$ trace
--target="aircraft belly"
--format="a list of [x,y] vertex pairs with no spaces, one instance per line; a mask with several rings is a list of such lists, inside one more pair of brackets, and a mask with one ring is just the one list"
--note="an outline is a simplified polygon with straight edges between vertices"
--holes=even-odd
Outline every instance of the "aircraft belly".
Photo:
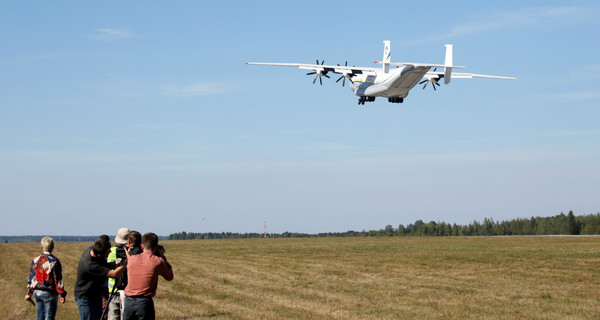
[[372,85],[367,87],[366,87],[364,91],[364,95],[369,96],[383,96],[389,88],[388,86],[380,85]]
[[406,97],[411,89],[418,83],[429,70],[429,67],[419,67],[415,68],[405,68],[399,77],[393,80],[387,92],[382,96],[389,97]]
[[404,97],[408,96],[408,92],[415,86],[419,83],[425,74],[429,71],[429,67],[419,67],[415,68],[405,68],[402,72],[402,74],[399,78],[395,79],[386,95],[388,97]]

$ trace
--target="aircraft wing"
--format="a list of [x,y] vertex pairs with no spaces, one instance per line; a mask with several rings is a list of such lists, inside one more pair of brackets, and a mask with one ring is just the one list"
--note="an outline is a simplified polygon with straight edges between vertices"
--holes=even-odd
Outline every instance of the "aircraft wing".
[[[471,78],[486,78],[505,79],[509,79],[514,80],[518,78],[513,77],[500,76],[490,75],[477,74],[467,73],[458,73],[452,72],[451,75],[452,78],[464,78],[462,79]],[[444,72],[434,71],[430,71],[423,77],[427,78],[430,78],[444,76]]]
[[[445,67],[452,68],[460,68],[462,69],[466,67],[462,66],[458,66],[446,65],[438,64],[422,63],[402,62],[390,62],[387,64],[398,66],[407,66],[420,67],[441,68],[447,68]],[[374,61],[374,63],[378,63],[379,64],[384,63],[380,61]]]
[[287,63],[274,63],[252,62],[246,62],[246,64],[251,65],[283,66],[295,67],[306,70],[311,70],[325,74],[325,73],[330,72],[347,75],[354,74],[364,74],[375,73],[379,68],[348,66],[333,65],[313,64]]
[[490,75],[475,74],[467,73],[452,73],[452,78],[486,78],[505,79],[509,79],[513,80],[518,79],[515,77],[498,76]]

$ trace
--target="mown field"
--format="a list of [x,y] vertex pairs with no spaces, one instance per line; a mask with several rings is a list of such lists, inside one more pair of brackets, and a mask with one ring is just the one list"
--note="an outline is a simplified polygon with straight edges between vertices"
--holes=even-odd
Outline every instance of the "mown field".
[[[600,319],[600,313],[600,237],[460,237],[394,238],[317,238],[163,241],[168,257],[174,269],[175,279],[170,283],[161,278],[155,301],[158,319]],[[0,285],[4,297],[0,301],[0,314],[3,319],[35,319],[35,308],[23,301],[30,260],[40,252],[38,243],[0,244]],[[62,260],[67,290],[72,293],[78,260],[82,252],[91,243],[57,243],[54,254]],[[58,319],[78,319],[78,312],[71,293],[64,305],[59,305]]]

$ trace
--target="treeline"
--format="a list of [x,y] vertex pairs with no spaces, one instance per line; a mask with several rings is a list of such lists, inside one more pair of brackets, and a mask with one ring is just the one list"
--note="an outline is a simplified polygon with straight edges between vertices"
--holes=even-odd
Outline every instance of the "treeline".
[[[0,243],[19,243],[36,242],[40,242],[45,235],[26,235],[24,236],[0,236]],[[99,236],[60,236],[50,235],[54,241],[59,242],[88,242],[95,241]]]
[[491,218],[486,218],[481,222],[475,221],[467,225],[462,225],[431,221],[427,223],[420,220],[406,226],[401,224],[395,229],[391,224],[380,230],[360,231],[334,232],[313,234],[284,232],[280,234],[274,233],[233,233],[229,232],[215,233],[192,233],[182,232],[169,235],[168,240],[201,239],[227,239],[250,238],[289,238],[312,237],[353,237],[400,236],[499,236],[522,235],[600,235],[600,213],[576,216],[571,211],[566,215],[562,213],[552,217],[542,217],[520,218],[501,222],[495,221]]
[[[0,236],[0,243],[21,243],[40,242],[42,238],[47,235],[24,235],[26,236]],[[98,239],[99,235],[91,236],[76,236],[54,235],[48,235],[50,237],[56,242],[92,242]],[[165,236],[159,236],[159,240],[165,240],[168,238]],[[114,235],[108,235],[112,242],[115,237]]]

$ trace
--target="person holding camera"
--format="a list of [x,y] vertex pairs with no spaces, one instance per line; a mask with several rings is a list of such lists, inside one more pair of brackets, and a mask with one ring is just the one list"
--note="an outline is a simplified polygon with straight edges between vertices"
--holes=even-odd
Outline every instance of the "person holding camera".
[[142,238],[142,243],[143,253],[128,257],[127,266],[128,284],[125,290],[125,299],[123,316],[125,320],[134,319],[155,319],[155,312],[153,298],[156,293],[158,282],[158,275],[162,276],[165,280],[170,281],[173,279],[173,271],[164,254],[164,248],[158,244],[158,238],[156,234],[152,233],[145,233]]
[[36,303],[37,319],[55,319],[57,308],[57,302],[60,300],[61,305],[65,303],[67,293],[64,289],[62,274],[62,268],[59,259],[52,255],[54,247],[54,242],[52,238],[48,237],[43,237],[41,243],[42,254],[31,261],[30,274],[28,282],[28,293],[25,297],[25,300],[29,301],[33,298]]
[[98,240],[95,241],[93,246],[88,248],[83,252],[78,265],[77,274],[77,278],[74,289],[75,299],[78,307],[81,320],[99,320],[102,314],[102,288],[108,278],[118,278],[125,270],[125,266],[117,266],[121,260],[109,264],[106,260],[110,252],[110,243],[105,236],[101,236]]
[[[108,303],[108,320],[119,320],[121,317],[121,305],[122,299],[120,299],[120,295],[124,287],[123,284],[123,278],[126,273],[125,271],[118,279],[108,278],[108,285],[109,297],[107,303]],[[125,251],[127,248],[128,235],[130,234],[130,230],[127,228],[120,228],[114,240],[116,246],[111,247],[110,253],[107,259],[108,263],[114,262],[120,257],[122,261],[126,259],[126,255]],[[107,307],[104,306],[105,310]]]
[[[127,228],[120,228],[114,242],[118,244],[111,248],[111,252],[107,258],[107,262],[113,262],[120,258],[122,259],[121,264],[125,263],[127,258],[127,250],[130,256],[142,253],[141,242],[142,236],[140,232],[133,230],[131,231]],[[127,274],[125,271],[120,278],[116,279],[109,278],[108,282],[108,286],[110,294],[108,309],[108,320],[119,320],[123,318],[123,308],[125,296],[123,289],[125,288],[128,282]]]

